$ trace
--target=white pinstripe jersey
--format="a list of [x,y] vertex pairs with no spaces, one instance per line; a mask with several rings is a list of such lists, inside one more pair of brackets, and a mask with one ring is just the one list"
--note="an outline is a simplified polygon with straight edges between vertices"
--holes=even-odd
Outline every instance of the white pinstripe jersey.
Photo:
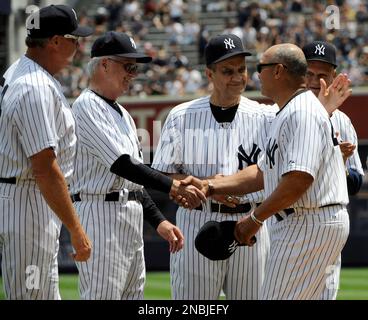
[[6,74],[6,82],[3,90],[4,94],[1,106],[0,129],[0,177],[16,177],[20,180],[33,180],[30,162],[28,158],[49,147],[53,148],[59,165],[66,179],[72,175],[76,140],[74,119],[69,105],[63,94],[59,82],[39,65],[24,55],[16,62],[17,66],[11,66]]
[[[263,105],[242,96],[235,117],[231,123],[218,123],[212,114],[209,102],[209,96],[176,106],[170,113],[164,125],[152,166],[162,172],[187,174],[199,177],[206,177],[221,173],[225,175],[230,175],[247,166],[256,163],[259,155],[264,148],[264,143],[269,125],[278,109],[272,106]],[[263,200],[263,191],[245,195],[241,202],[259,202]]]
[[265,188],[265,196],[267,197],[275,190],[279,183],[282,175],[292,171],[300,171],[309,173],[314,179],[313,183],[298,201],[294,203],[293,208],[314,208],[329,204],[336,203],[346,205],[348,201],[346,178],[341,152],[338,145],[334,146],[332,137],[331,124],[327,112],[311,91],[307,91],[299,94],[289,101],[285,107],[281,109],[272,123],[268,137],[266,151],[260,158],[258,164],[264,174]]
[[347,141],[357,146],[352,156],[348,158],[346,166],[349,168],[355,169],[359,174],[364,175],[364,170],[363,170],[358,151],[358,141],[356,132],[348,116],[340,110],[336,110],[332,115],[330,119],[333,125],[334,131],[339,133],[338,140],[341,141]]
[[73,111],[76,119],[78,140],[75,167],[75,173],[70,186],[71,192],[73,194],[81,192],[87,194],[105,194],[123,189],[132,190],[142,189],[142,186],[120,177],[110,172],[111,165],[123,154],[127,154],[139,161],[143,162],[135,125],[133,120],[126,110],[119,105],[123,115],[124,121],[122,121],[120,114],[116,111],[105,101],[90,90],[86,88],[73,104]]

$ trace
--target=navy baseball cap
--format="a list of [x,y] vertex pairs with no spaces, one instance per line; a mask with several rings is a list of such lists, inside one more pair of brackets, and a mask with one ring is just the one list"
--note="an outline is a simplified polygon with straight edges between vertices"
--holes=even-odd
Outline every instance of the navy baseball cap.
[[144,54],[138,53],[136,49],[136,45],[133,39],[126,34],[114,31],[108,31],[103,35],[95,40],[92,46],[91,53],[91,58],[96,57],[112,55],[130,58],[135,58],[137,63],[147,63],[153,60],[151,57]]
[[207,258],[211,260],[223,260],[227,259],[234,253],[238,246],[245,246],[241,244],[235,239],[234,232],[237,221],[224,221],[220,222],[214,221],[208,221],[202,226],[197,235],[195,239],[195,246],[198,251]]
[[76,13],[74,9],[66,5],[50,5],[32,13],[27,20],[26,24],[27,30],[27,36],[31,38],[45,38],[57,35],[64,35],[69,34],[78,37],[86,37],[92,34],[93,30],[89,27],[85,26],[79,26]]
[[237,55],[249,56],[252,54],[244,50],[243,44],[240,38],[233,34],[224,34],[222,35],[218,35],[210,39],[205,49],[205,55],[206,65],[208,66],[214,63],[216,63]]
[[331,44],[327,42],[323,41],[315,41],[313,42],[308,44],[304,46],[302,50],[303,50],[305,57],[307,61],[319,61],[327,63],[332,65],[336,68],[337,67],[336,58],[336,48]]

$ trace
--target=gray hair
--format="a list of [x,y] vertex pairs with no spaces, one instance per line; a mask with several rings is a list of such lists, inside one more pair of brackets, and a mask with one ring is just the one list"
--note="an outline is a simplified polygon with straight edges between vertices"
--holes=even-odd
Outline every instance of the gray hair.
[[275,52],[272,60],[275,60],[275,62],[281,63],[287,66],[287,71],[293,76],[302,77],[306,75],[307,69],[307,62],[304,55],[301,55],[299,51],[293,50],[285,46],[280,46]]
[[87,73],[90,79],[93,76],[96,71],[97,67],[98,66],[100,61],[101,61],[103,57],[93,57],[88,63],[86,69]]

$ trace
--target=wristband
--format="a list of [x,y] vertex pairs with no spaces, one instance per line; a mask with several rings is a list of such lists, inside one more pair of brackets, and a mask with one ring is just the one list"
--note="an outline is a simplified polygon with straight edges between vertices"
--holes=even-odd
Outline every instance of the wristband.
[[254,212],[253,210],[250,215],[251,218],[253,222],[260,226],[264,225],[263,224],[263,221],[260,220],[255,217]]

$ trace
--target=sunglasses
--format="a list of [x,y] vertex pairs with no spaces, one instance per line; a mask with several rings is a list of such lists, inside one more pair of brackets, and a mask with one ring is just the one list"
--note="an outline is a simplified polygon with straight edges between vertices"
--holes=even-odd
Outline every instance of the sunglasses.
[[256,68],[258,73],[261,73],[263,68],[268,66],[272,66],[280,64],[286,69],[287,69],[287,66],[283,65],[285,64],[279,63],[263,63],[265,64],[260,63],[258,64],[257,64]]
[[133,63],[128,63],[122,62],[111,58],[107,58],[117,63],[122,65],[123,66],[125,71],[130,74],[136,74],[138,71],[138,65]]
[[65,38],[72,39],[77,41],[80,39],[78,38],[80,37],[76,36],[70,34],[66,34],[62,36]]

